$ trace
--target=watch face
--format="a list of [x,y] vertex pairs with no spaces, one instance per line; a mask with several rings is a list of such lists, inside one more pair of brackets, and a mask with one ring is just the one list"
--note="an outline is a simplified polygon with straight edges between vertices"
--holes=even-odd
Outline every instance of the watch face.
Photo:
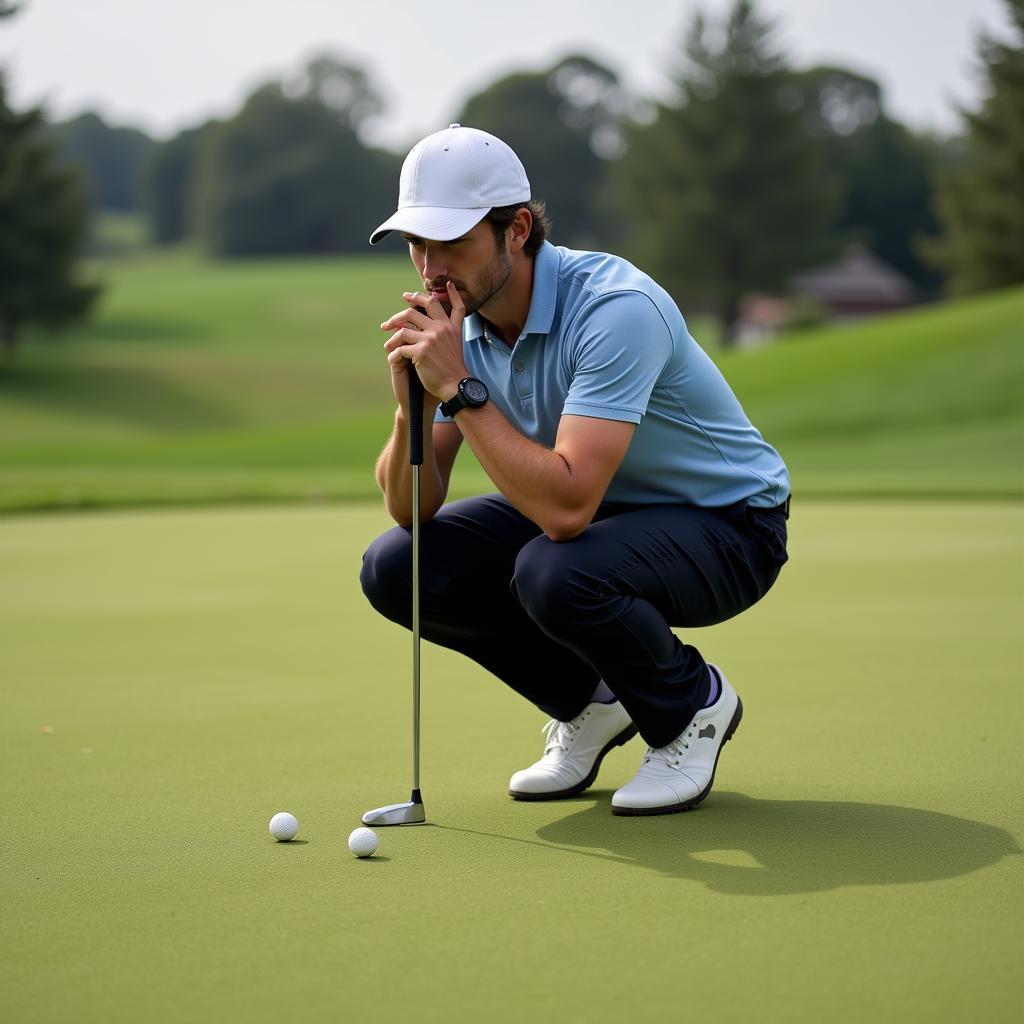
[[481,405],[486,402],[489,396],[487,388],[481,381],[474,379],[467,379],[463,387],[463,392],[466,398],[472,403],[476,405]]

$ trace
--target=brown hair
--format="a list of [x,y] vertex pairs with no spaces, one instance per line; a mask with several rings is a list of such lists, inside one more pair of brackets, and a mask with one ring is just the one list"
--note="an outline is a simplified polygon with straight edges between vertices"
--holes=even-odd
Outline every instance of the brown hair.
[[540,200],[531,200],[508,206],[492,208],[483,220],[491,224],[497,241],[501,243],[507,230],[512,224],[518,211],[525,207],[531,212],[533,219],[531,231],[522,251],[529,257],[534,257],[545,240],[550,229],[551,223],[546,211],[544,202]]

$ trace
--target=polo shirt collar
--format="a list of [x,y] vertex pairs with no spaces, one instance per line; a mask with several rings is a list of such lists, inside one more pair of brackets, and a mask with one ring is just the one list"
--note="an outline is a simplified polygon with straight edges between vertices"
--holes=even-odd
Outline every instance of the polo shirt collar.
[[[533,284],[530,307],[527,320],[522,335],[550,333],[556,310],[559,257],[557,250],[550,242],[544,241],[535,258]],[[483,336],[483,322],[478,313],[472,313],[464,321],[464,340],[471,340]]]
[[557,293],[557,283],[559,267],[559,257],[556,249],[550,242],[545,241],[536,255],[534,269],[533,288],[530,307],[523,334],[548,334],[554,321]]

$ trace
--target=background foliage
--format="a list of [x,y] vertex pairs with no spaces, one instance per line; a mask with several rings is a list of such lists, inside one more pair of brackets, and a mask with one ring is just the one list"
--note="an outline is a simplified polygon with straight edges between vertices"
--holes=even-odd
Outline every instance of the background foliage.
[[[779,42],[778,26],[749,0],[738,0],[719,20],[698,13],[678,41],[674,100],[657,105],[630,93],[613,69],[584,54],[569,55],[542,69],[505,75],[466,100],[453,119],[492,130],[519,151],[554,222],[554,240],[575,247],[613,248],[655,273],[686,309],[714,313],[731,336],[741,298],[750,291],[785,294],[794,276],[856,240],[908,278],[923,300],[941,296],[947,276],[958,294],[1024,280],[1024,102],[1021,0],[1006,0],[1019,31],[1015,39],[979,39],[978,60],[988,86],[981,110],[965,112],[965,138],[923,137],[892,119],[878,82],[840,66],[796,67]],[[188,127],[169,139],[153,140],[137,129],[106,124],[95,112],[36,129],[57,144],[62,161],[81,175],[83,192],[98,221],[88,240],[95,252],[137,246],[146,237],[157,246],[195,244],[214,257],[365,251],[367,233],[393,204],[401,155],[365,145],[365,129],[386,107],[369,72],[344,58],[324,52],[290,75],[257,86],[234,116]],[[123,227],[126,212],[145,225],[144,233]]]

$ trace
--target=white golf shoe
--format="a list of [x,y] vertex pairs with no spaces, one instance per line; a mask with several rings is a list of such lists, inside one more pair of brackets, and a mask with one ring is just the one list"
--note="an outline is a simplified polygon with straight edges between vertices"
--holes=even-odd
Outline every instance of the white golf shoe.
[[742,702],[722,672],[715,666],[709,666],[717,675],[721,685],[720,697],[714,704],[699,711],[683,733],[667,746],[656,749],[649,747],[635,778],[615,793],[612,800],[612,813],[618,815],[656,815],[688,810],[701,802],[711,790],[721,748],[733,735],[742,718]]
[[509,793],[514,799],[539,801],[569,797],[584,791],[594,782],[603,759],[611,749],[628,741],[638,732],[620,702],[608,703],[594,702],[589,704],[580,715],[568,722],[550,720],[541,730],[546,733],[544,756],[529,768],[517,772],[510,778]]

